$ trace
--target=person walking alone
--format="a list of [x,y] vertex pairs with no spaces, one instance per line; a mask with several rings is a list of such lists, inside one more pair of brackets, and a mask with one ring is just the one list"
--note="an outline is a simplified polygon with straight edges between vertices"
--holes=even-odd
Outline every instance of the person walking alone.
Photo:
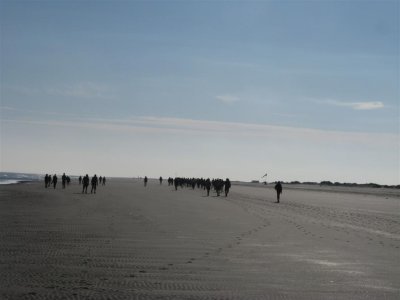
[[45,176],[45,188],[48,188],[46,187],[50,186],[51,178],[51,176],[47,174]]
[[280,181],[279,180],[275,186],[275,188],[277,195],[277,202],[275,203],[280,203],[280,196],[282,192],[282,186]]
[[231,183],[229,179],[230,178],[227,178],[224,185],[225,187],[225,191],[224,189],[225,193],[226,198],[229,192],[230,187],[231,189]]
[[67,176],[64,174],[66,173],[63,173],[62,178],[62,187],[64,190],[66,186]]
[[87,173],[85,177],[84,175],[82,182],[83,186],[82,193],[84,193],[84,191],[87,195],[87,191],[89,183],[89,177]]
[[55,173],[52,180],[52,183],[55,190],[56,188],[56,187],[58,179]]
[[92,192],[96,193],[96,188],[98,184],[98,179],[96,175],[96,174],[92,177],[91,182],[91,193],[94,193]]

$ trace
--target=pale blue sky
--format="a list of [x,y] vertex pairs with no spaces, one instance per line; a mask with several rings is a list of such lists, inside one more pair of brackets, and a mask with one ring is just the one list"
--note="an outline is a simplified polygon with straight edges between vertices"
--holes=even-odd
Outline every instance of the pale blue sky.
[[324,1],[80,1],[1,1],[1,170],[45,173],[66,172],[71,174],[96,173],[111,176],[193,176],[228,177],[239,180],[259,179],[266,171],[270,174],[268,180],[323,180],[399,184],[399,1]]

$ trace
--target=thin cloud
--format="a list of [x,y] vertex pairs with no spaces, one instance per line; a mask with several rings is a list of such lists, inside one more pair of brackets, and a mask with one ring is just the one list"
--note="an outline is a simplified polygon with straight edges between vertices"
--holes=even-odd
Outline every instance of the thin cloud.
[[27,115],[39,117],[40,116],[55,116],[67,118],[71,119],[72,118],[78,119],[81,118],[90,118],[90,116],[89,115],[79,114],[67,113],[63,113],[52,111],[35,110],[25,109],[20,109],[12,107],[2,106],[0,106],[0,111],[11,111],[17,113],[21,116],[22,115]]
[[198,63],[203,64],[208,64],[214,66],[220,66],[238,68],[242,69],[245,68],[259,68],[259,65],[253,63],[242,61],[243,62],[236,61],[222,60],[218,60],[201,57],[197,57],[199,58],[194,58]]
[[36,95],[42,93],[44,93],[44,90],[36,87],[32,87],[15,85],[4,84],[3,86],[2,86],[4,90],[9,90],[9,91],[24,95],[29,96]]
[[76,98],[93,99],[109,99],[113,98],[113,94],[112,90],[108,85],[90,82],[80,82],[82,83],[77,83],[61,85],[57,85],[49,87],[36,87],[34,88],[25,86],[21,86],[7,85],[6,88],[12,91],[28,96],[46,95],[55,96]]
[[6,106],[0,106],[0,110],[11,111],[15,110],[15,108]]
[[111,98],[111,93],[109,87],[94,83],[89,82],[85,83],[80,83],[78,84],[61,86],[48,88],[45,90],[47,94],[57,96],[73,97],[82,98]]
[[237,96],[227,95],[218,95],[220,96],[216,96],[215,98],[220,101],[224,103],[230,104],[233,103],[240,101],[240,98],[236,97]]
[[84,128],[103,131],[106,130],[121,132],[155,134],[200,135],[214,135],[235,138],[247,138],[251,137],[264,138],[275,141],[295,141],[318,143],[332,142],[343,143],[360,143],[375,146],[381,145],[387,147],[390,145],[396,146],[398,142],[398,136],[388,133],[369,133],[334,131],[307,128],[289,127],[247,123],[212,121],[174,118],[147,117],[136,117],[129,119],[112,119],[84,118],[73,120],[46,120],[20,119],[3,119],[2,122],[35,125],[57,126],[75,128]]
[[232,122],[209,121],[203,120],[172,118],[146,117],[142,117],[135,120],[145,126],[157,127],[166,129],[170,128],[179,129],[189,132],[202,132],[208,134],[219,134],[230,135],[235,137],[240,136],[247,136],[273,138],[277,138],[282,140],[289,139],[295,139],[319,141],[330,141],[334,140],[338,141],[359,142],[363,142],[375,144],[377,140],[391,142],[397,142],[397,136],[392,134],[386,133],[350,132],[325,130],[306,128],[280,126],[260,124]]
[[384,108],[384,106],[383,102],[378,101],[364,102],[346,102],[334,100],[326,100],[324,101],[316,101],[316,102],[335,106],[348,107],[349,107],[355,110],[372,110]]
[[357,103],[352,103],[352,107],[357,110],[368,110],[379,109],[384,107],[384,104],[381,102],[359,102]]

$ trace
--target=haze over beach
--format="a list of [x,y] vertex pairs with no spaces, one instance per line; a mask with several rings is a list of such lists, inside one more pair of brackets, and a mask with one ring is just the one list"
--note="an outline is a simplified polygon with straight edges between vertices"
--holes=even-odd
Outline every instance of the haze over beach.
[[399,1],[279,1],[195,2],[167,1],[5,1],[1,2],[1,172],[91,174],[126,177],[149,176],[227,177],[243,181],[258,180],[267,172],[267,181],[330,181],[398,185],[399,178]]

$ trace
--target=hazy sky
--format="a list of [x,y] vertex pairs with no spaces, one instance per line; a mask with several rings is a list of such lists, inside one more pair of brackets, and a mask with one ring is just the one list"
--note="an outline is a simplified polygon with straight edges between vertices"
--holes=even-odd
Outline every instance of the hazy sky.
[[399,184],[399,95],[399,1],[131,1],[13,1],[1,0],[1,171],[13,171],[42,173],[95,174],[109,176],[177,176],[228,177],[234,180],[257,180],[268,171],[267,181],[284,180],[316,181],[327,180],[345,182]]

